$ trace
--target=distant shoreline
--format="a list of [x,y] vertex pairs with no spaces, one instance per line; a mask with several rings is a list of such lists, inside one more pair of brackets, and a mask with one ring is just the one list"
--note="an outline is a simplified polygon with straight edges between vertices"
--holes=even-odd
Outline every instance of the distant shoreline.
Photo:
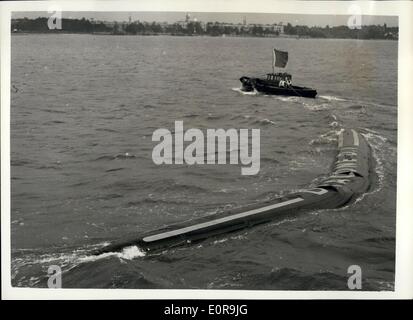
[[92,21],[84,18],[80,19],[64,19],[59,20],[59,24],[53,25],[46,17],[34,19],[12,19],[11,24],[11,32],[29,34],[33,33],[44,34],[56,34],[60,33],[108,35],[125,35],[156,36],[160,35],[167,36],[198,36],[221,37],[289,38],[304,39],[356,39],[371,40],[375,39],[388,40],[397,40],[399,31],[397,27],[389,27],[385,24],[381,25],[361,25],[357,27],[350,27],[346,25],[337,26],[313,27],[302,25],[283,24],[282,22],[270,24],[247,24],[245,20],[242,24],[237,24],[213,22],[202,22],[193,20],[187,15],[185,21],[178,21],[174,23],[148,22],[133,21],[125,22],[116,22]]
[[240,35],[228,34],[220,35],[196,34],[183,34],[161,33],[129,34],[116,34],[109,32],[98,32],[94,33],[86,32],[72,32],[68,31],[50,32],[51,31],[43,32],[35,31],[31,32],[27,31],[19,31],[17,32],[11,32],[11,35],[40,35],[38,34],[47,35],[70,34],[106,36],[127,36],[132,37],[141,36],[145,37],[152,36],[164,36],[187,37],[197,37],[220,38],[261,38],[282,39],[286,39],[309,40],[313,39],[324,40],[364,40],[387,41],[399,41],[395,38],[362,38],[340,37],[315,37],[305,36],[287,35],[271,36],[249,35]]

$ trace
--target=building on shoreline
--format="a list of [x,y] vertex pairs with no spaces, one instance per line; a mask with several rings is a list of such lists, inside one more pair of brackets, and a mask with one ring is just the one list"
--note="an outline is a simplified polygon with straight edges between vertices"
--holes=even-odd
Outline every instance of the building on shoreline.
[[310,27],[301,25],[294,26],[289,23],[285,24],[281,22],[270,24],[258,24],[247,23],[246,17],[243,17],[242,21],[238,23],[214,22],[203,22],[187,13],[184,20],[180,20],[175,22],[142,22],[138,20],[134,21],[130,15],[128,21],[107,21],[83,18],[79,19],[62,18],[62,29],[58,30],[48,28],[48,18],[44,17],[35,19],[21,18],[11,20],[11,32],[16,33],[57,33],[61,32],[70,33],[81,33],[127,35],[155,35],[159,34],[170,35],[184,35],[191,36],[196,35],[219,36],[282,37],[311,38],[368,39],[379,39],[398,40],[398,27],[388,27],[386,24],[382,25],[371,25],[363,26],[359,29],[350,29],[346,26],[323,27],[315,26]]

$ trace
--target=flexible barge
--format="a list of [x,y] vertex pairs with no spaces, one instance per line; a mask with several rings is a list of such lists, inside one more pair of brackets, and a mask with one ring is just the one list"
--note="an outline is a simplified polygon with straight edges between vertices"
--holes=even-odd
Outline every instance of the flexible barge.
[[193,243],[207,238],[242,229],[300,213],[305,210],[322,209],[331,209],[343,206],[350,202],[361,194],[367,191],[370,185],[369,174],[369,147],[365,139],[353,129],[341,131],[338,137],[338,152],[331,174],[314,188],[306,189],[269,201],[247,207],[233,210],[170,226],[141,235],[135,235],[131,237],[109,245],[97,251],[96,254],[108,252],[121,251],[124,247],[137,246],[146,251],[153,251]]

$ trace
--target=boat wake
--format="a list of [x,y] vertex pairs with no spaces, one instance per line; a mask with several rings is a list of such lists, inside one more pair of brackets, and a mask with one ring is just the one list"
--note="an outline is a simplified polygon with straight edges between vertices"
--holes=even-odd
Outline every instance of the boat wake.
[[367,132],[362,134],[368,142],[372,151],[372,156],[375,163],[374,170],[377,177],[377,187],[370,191],[361,195],[355,202],[356,203],[362,200],[367,195],[374,194],[378,192],[382,189],[384,185],[385,175],[384,164],[383,162],[386,157],[382,151],[385,150],[384,145],[387,140],[386,138],[380,135],[374,131],[366,128],[362,130]]
[[377,178],[376,182],[371,189],[366,192],[361,194],[351,203],[341,208],[333,209],[337,211],[345,210],[355,205],[361,201],[367,196],[369,196],[381,191],[384,185],[385,173],[383,161],[384,161],[385,157],[383,150],[385,150],[384,145],[387,139],[379,134],[375,131],[370,129],[364,128],[361,134],[366,140],[370,146],[373,163],[372,169]]
[[327,103],[317,104],[305,103],[303,104],[305,108],[311,111],[317,111],[326,110],[330,108],[330,105]]
[[259,94],[259,92],[254,89],[253,91],[243,91],[240,86],[239,88],[232,88],[232,90],[241,94],[246,95],[250,95],[254,96]]
[[349,101],[347,100],[346,99],[333,96],[325,95],[319,95],[319,98],[330,101]]
[[319,135],[317,138],[310,140],[309,144],[312,145],[329,145],[333,143],[337,142],[337,137],[345,130],[342,128],[335,128],[334,126],[335,129],[330,130],[327,132]]
[[[17,279],[18,274],[27,267],[30,268],[37,265],[39,268],[46,269],[51,265],[57,265],[61,268],[63,273],[67,272],[76,267],[84,263],[88,263],[113,257],[117,258],[121,261],[134,259],[143,257],[147,254],[136,246],[131,246],[123,248],[122,251],[116,252],[109,252],[98,255],[94,255],[90,253],[92,251],[110,244],[106,242],[100,244],[84,247],[67,253],[39,254],[35,251],[31,253],[26,253],[23,258],[16,258],[12,259],[12,274],[11,279]],[[37,286],[44,280],[44,276],[33,276],[31,277],[21,277],[16,286]],[[27,251],[23,249],[18,251]]]
[[[301,98],[299,97],[291,96],[293,97],[283,96],[273,96],[278,100],[280,100],[284,102],[299,102]],[[267,94],[266,96],[268,96]]]
[[132,260],[136,258],[143,257],[147,254],[137,246],[130,246],[129,247],[125,247],[122,251],[118,252],[111,252],[103,253],[99,255],[88,255],[77,258],[80,263],[94,261],[102,259],[109,257],[116,257],[122,260]]

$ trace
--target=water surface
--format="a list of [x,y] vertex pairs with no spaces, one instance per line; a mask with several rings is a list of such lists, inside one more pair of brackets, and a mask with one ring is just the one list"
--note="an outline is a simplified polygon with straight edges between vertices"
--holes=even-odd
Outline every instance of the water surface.
[[[356,263],[363,269],[363,290],[393,290],[395,245],[397,118],[397,41],[317,40],[151,36],[62,35],[17,35],[12,37],[12,98],[11,103],[12,247],[12,282],[14,286],[47,287],[47,269],[51,264],[63,267],[63,287],[244,289],[347,290],[347,267]],[[141,233],[170,224],[273,198],[281,194],[310,186],[329,173],[336,153],[337,134],[343,128],[355,128],[367,138],[373,152],[374,172],[372,189],[356,202],[342,209],[314,211],[228,235],[210,239],[193,246],[169,250],[154,256],[145,256],[135,247],[118,254],[108,254],[97,258],[89,255],[92,250],[132,232]],[[152,162],[152,132],[158,128],[173,128],[174,120],[183,120],[185,128],[261,129],[261,170],[256,176],[241,176],[241,165],[157,166]],[[241,94],[238,79],[243,75],[261,75],[271,71],[271,51],[273,46],[290,52],[288,69],[295,84],[315,87],[319,93],[317,99]]]

